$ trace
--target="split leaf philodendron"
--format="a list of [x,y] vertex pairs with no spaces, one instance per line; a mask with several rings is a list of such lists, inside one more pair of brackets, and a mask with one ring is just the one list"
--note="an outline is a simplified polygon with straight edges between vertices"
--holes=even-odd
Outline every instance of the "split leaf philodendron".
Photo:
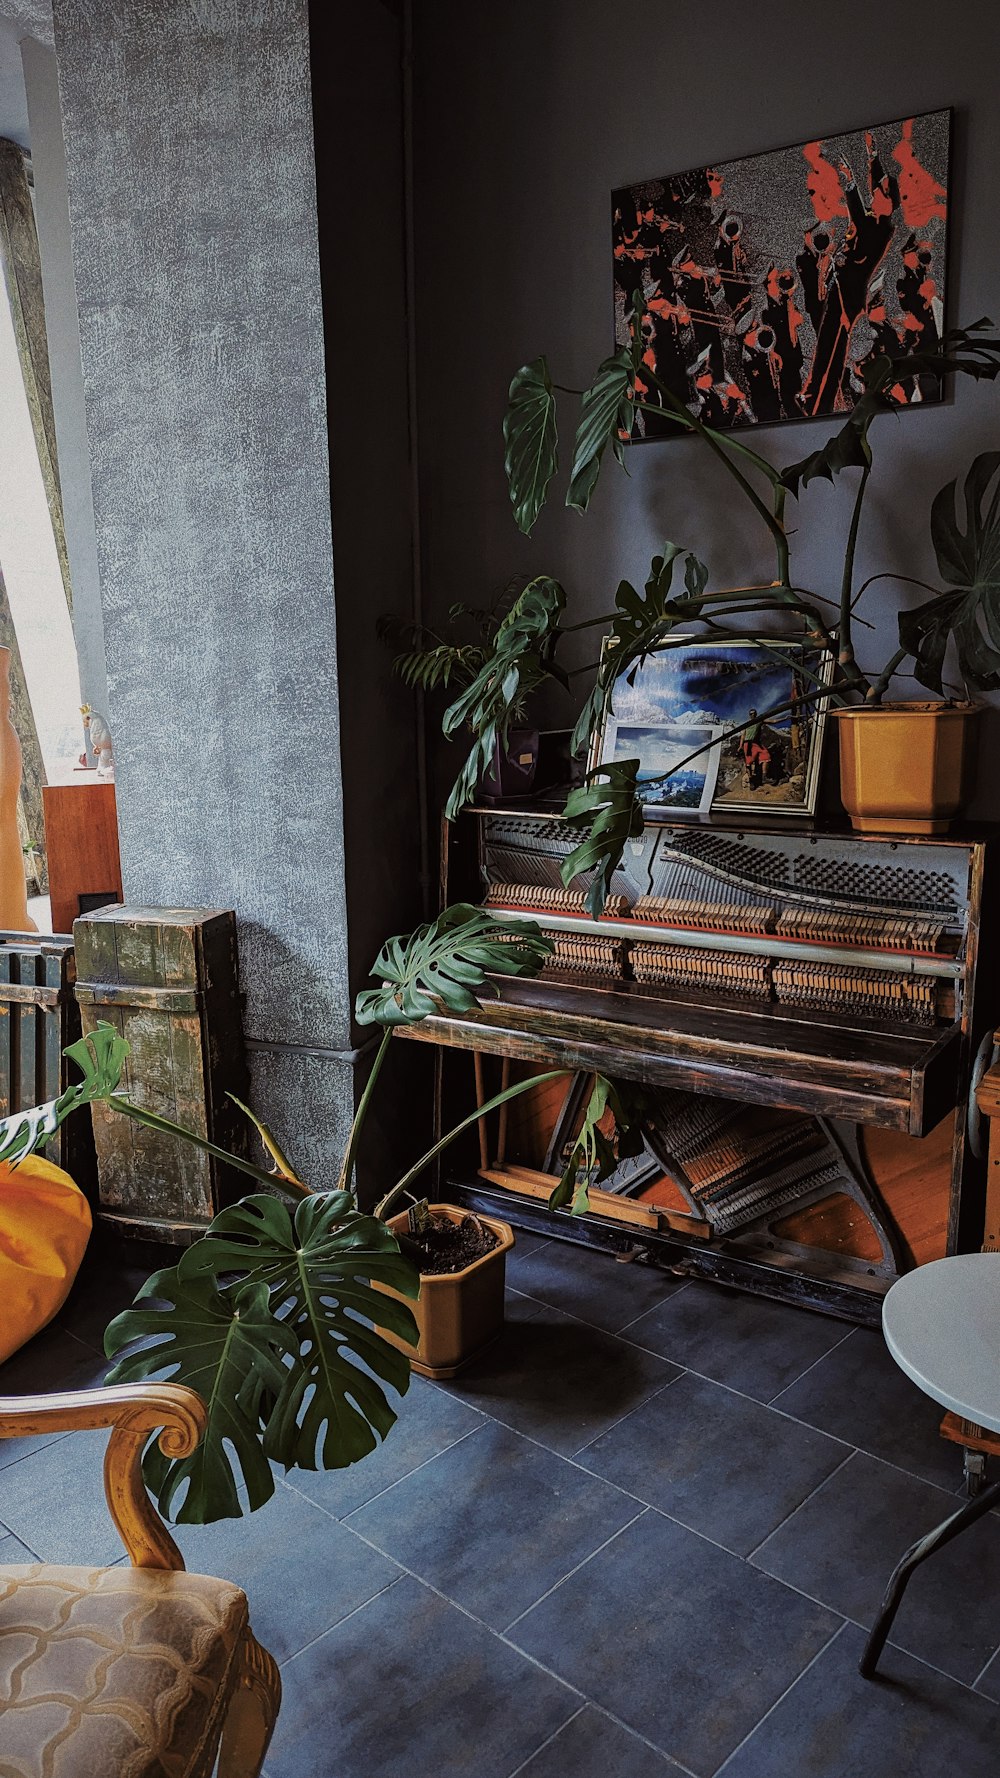
[[[505,464],[514,519],[525,536],[530,533],[551,492],[559,467],[558,396],[577,396],[579,410],[565,504],[583,513],[594,494],[608,447],[622,466],[634,418],[645,409],[700,441],[756,516],[774,559],[774,576],[748,587],[709,590],[709,569],[690,552],[671,542],[653,560],[643,591],[622,579],[609,612],[571,623],[566,592],[550,575],[538,576],[523,590],[473,678],[443,714],[442,729],[448,739],[470,730],[473,742],[450,794],[445,813],[451,820],[468,804],[495,749],[506,750],[515,715],[522,724],[524,696],[547,679],[591,678],[574,735],[574,751],[585,756],[612,708],[615,683],[652,654],[686,646],[692,633],[727,642],[759,641],[759,616],[794,621],[797,633],[832,657],[832,683],[815,673],[796,702],[802,707],[826,697],[836,706],[882,703],[896,674],[909,662],[916,680],[941,696],[945,652],[952,643],[963,695],[1000,686],[1000,452],[986,452],[974,461],[964,483],[965,525],[960,518],[954,481],[934,501],[929,524],[943,587],[917,609],[898,611],[898,646],[878,671],[863,672],[855,652],[856,605],[873,581],[856,586],[854,558],[873,464],[871,430],[874,420],[899,408],[892,390],[903,379],[954,374],[993,381],[1000,372],[1000,337],[987,319],[946,333],[932,349],[874,354],[861,368],[865,392],[822,448],[781,470],[748,445],[743,436],[708,426],[657,376],[643,356],[646,304],[638,292],[630,316],[630,342],[603,361],[583,395],[554,383],[546,357],[534,358],[512,377],[504,426]],[[589,832],[561,868],[566,885],[590,876],[590,911],[599,913],[626,841],[643,830],[636,760],[591,770],[584,792],[574,791],[565,816]],[[811,482],[858,474],[833,598],[803,589],[793,573],[792,550],[802,518],[788,519],[787,502],[802,500]],[[609,642],[592,665],[568,676],[557,659],[565,636],[586,629],[610,632]],[[441,681],[429,651],[411,650],[404,659],[408,683],[428,689]],[[647,783],[646,787],[680,770],[711,742]],[[904,582],[910,577],[888,573],[871,578]]]
[[[260,1166],[147,1109],[122,1085],[130,1051],[118,1031],[104,1023],[66,1051],[82,1076],[55,1101],[0,1121],[0,1163],[15,1166],[40,1147],[70,1114],[100,1100],[111,1111],[201,1147],[266,1188],[222,1210],[176,1264],[154,1274],[107,1330],[108,1382],[166,1379],[196,1388],[208,1408],[207,1433],[188,1459],[165,1458],[153,1438],[144,1453],[143,1474],[164,1515],[182,1522],[206,1522],[255,1510],[274,1493],[272,1461],[287,1469],[343,1468],[363,1458],[388,1434],[397,1416],[386,1392],[405,1393],[410,1362],[379,1330],[412,1342],[417,1329],[405,1299],[417,1299],[420,1275],[385,1221],[433,1159],[479,1116],[531,1089],[531,1078],[508,1086],[432,1146],[396,1183],[371,1216],[360,1211],[353,1188],[358,1140],[393,1032],[441,1010],[469,1011],[490,991],[490,976],[533,974],[553,948],[533,922],[507,922],[460,903],[409,936],[388,940],[372,971],[377,984],[358,995],[357,1018],[383,1027],[382,1039],[355,1117],[335,1190],[314,1190],[299,1179],[274,1138],[250,1112],[274,1168]],[[603,1176],[615,1161],[614,1146],[596,1124],[616,1108],[623,1143],[628,1143],[629,1110],[599,1077],[581,1132],[552,1202],[584,1211],[587,1179]],[[567,1074],[557,1069],[535,1078],[547,1082]]]

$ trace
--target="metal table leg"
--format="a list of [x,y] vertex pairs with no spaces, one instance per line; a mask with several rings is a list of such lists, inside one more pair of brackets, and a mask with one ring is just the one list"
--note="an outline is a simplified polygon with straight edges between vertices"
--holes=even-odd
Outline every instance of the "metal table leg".
[[985,1488],[936,1528],[914,1544],[905,1554],[894,1571],[888,1585],[878,1614],[865,1646],[859,1665],[860,1674],[866,1678],[874,1677],[878,1661],[893,1624],[909,1580],[917,1567],[990,1510],[1000,1501],[1000,1480]]

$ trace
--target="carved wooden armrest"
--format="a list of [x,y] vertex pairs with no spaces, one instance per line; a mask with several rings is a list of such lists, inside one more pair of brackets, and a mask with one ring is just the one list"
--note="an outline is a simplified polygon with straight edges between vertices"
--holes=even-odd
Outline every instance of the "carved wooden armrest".
[[0,1397],[0,1438],[82,1429],[112,1428],[104,1463],[104,1486],[109,1511],[134,1567],[183,1570],[183,1557],[149,1500],[141,1474],[141,1456],[151,1434],[159,1430],[159,1449],[170,1458],[184,1458],[195,1449],[205,1429],[208,1414],[200,1395],[187,1387],[169,1383],[119,1384],[98,1389],[38,1396]]

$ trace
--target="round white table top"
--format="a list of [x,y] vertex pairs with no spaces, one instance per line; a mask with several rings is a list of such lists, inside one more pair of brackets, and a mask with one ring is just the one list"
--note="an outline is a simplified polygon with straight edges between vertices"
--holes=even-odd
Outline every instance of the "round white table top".
[[920,1266],[894,1283],[883,1304],[883,1331],[889,1350],[900,1367],[927,1395],[955,1413],[991,1431],[1000,1433],[1000,1251],[952,1256]]

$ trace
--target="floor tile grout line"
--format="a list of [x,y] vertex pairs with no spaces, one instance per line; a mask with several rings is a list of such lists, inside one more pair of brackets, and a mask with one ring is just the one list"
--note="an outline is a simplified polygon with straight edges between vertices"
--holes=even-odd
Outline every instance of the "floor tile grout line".
[[[646,1508],[652,1504],[619,1483],[611,1481],[578,1461],[579,1456],[585,1451],[594,1440],[570,1454],[557,1450],[533,1435],[496,1418],[486,1413],[485,1417],[502,1430],[522,1439],[547,1455],[565,1463],[576,1469],[589,1480],[598,1482],[617,1491],[641,1507]],[[679,1378],[672,1378],[666,1383],[658,1387],[656,1391],[646,1399],[650,1401],[674,1384]],[[612,1430],[646,1403],[640,1403],[636,1408],[629,1411],[605,1430]],[[595,1439],[603,1434],[595,1434]]]
[[[689,1277],[685,1277],[678,1283],[678,1287],[667,1295],[661,1304],[656,1304],[649,1308],[645,1309],[617,1330],[615,1337],[624,1337],[638,1322],[655,1313],[667,1304],[672,1303],[683,1293],[699,1280]],[[639,1342],[629,1341],[626,1343],[635,1344]]]
[[787,1391],[800,1385],[807,1376],[843,1346],[857,1330],[854,1326],[849,1328],[830,1348],[811,1363],[795,1378],[778,1390],[775,1396],[769,1399],[765,1405],[771,1406]]
[[[622,1338],[628,1328],[663,1305],[654,1305],[618,1328],[612,1329],[589,1319],[585,1315],[573,1310],[568,1310],[561,1305],[553,1303],[544,1298],[532,1295],[531,1291],[520,1289],[515,1285],[508,1285],[514,1294],[549,1309],[558,1314],[562,1314],[614,1339]],[[671,1302],[685,1290],[694,1280],[686,1279],[664,1299],[664,1302]]]
[[640,1520],[651,1509],[643,1503],[642,1510],[612,1532],[605,1540],[577,1562],[561,1576],[537,1598],[514,1616],[499,1633],[506,1637],[520,1621],[584,1568],[591,1561],[605,1550],[625,1531]]
[[846,1623],[841,1623],[824,1644],[789,1685],[763,1714],[754,1726],[731,1751],[716,1769],[713,1778],[723,1778],[726,1768],[739,1752],[792,1692],[804,1677],[823,1657],[841,1635],[846,1627]]
[[[972,1683],[971,1690],[976,1690],[980,1682],[990,1666],[1000,1652],[1000,1644],[992,1652],[973,1682]],[[978,1694],[984,1696],[987,1694]]]
[[743,1559],[750,1564],[759,1551],[812,1500],[830,1482],[850,1463],[857,1454],[856,1449],[852,1449],[841,1459],[839,1463],[798,1502],[766,1535],[758,1544],[745,1555]]
[[684,1778],[699,1778],[698,1774],[682,1763],[676,1755],[667,1753],[667,1751],[609,1709],[588,1696],[587,1702],[591,1708],[654,1752],[665,1761],[667,1768],[684,1774]]
[[[781,1395],[795,1386],[830,1354],[840,1348],[855,1332],[868,1330],[851,1327],[840,1340],[795,1379],[787,1384],[773,1399],[763,1401],[758,1397],[750,1395],[747,1392],[698,1370],[692,1365],[682,1363],[678,1358],[669,1358],[664,1354],[643,1346],[632,1340],[625,1340],[624,1343],[674,1366],[680,1374],[688,1373],[693,1376],[724,1389],[762,1409],[774,1412],[791,1423],[845,1446],[897,1470],[898,1472],[937,1488],[945,1494],[950,1494],[950,1490],[942,1483],[929,1481],[927,1477],[892,1460],[869,1450],[864,1446],[852,1445],[851,1441],[801,1418],[776,1405]],[[579,1447],[574,1456],[586,1449],[606,1432],[610,1431],[619,1425],[633,1414],[639,1412],[666,1388],[679,1380],[679,1376],[661,1385],[642,1401],[631,1408],[588,1441],[586,1445]],[[552,1308],[554,1313],[559,1314],[581,1325],[592,1326],[593,1324],[582,1322],[580,1317],[561,1309],[554,1309],[552,1305],[544,1304],[540,1306]],[[476,1409],[486,1417],[511,1430],[521,1429],[510,1427],[509,1422],[500,1420],[486,1408]],[[608,1334],[607,1330],[594,1328],[594,1331],[605,1333],[609,1339],[622,1339],[622,1334]],[[539,1439],[534,1439],[545,1449],[553,1451],[554,1447],[546,1445]],[[444,1388],[442,1384],[435,1383],[434,1387],[441,1389],[443,1393],[452,1393]],[[464,1402],[464,1397],[456,1394],[453,1398]],[[561,1451],[555,1455],[565,1455]],[[674,1293],[670,1300],[679,1293]],[[474,1404],[464,1403],[470,1407]],[[522,1436],[532,1436],[523,1433]]]
[[[432,1463],[439,1457],[481,1431],[482,1426],[472,1426],[464,1432],[410,1470],[356,1506],[343,1516],[334,1513],[316,1501],[284,1476],[278,1476],[279,1483],[308,1503],[318,1507],[339,1524],[347,1525],[349,1518],[363,1510]],[[479,1414],[484,1424],[489,1417]],[[477,1414],[481,1411],[473,1409]]]
[[[914,1480],[923,1482],[928,1486],[936,1488],[951,1499],[952,1491],[943,1483],[931,1481],[925,1476],[906,1466],[841,1436],[802,1418],[777,1405],[781,1393],[771,1401],[761,1401],[759,1397],[752,1396],[730,1384],[699,1371],[690,1365],[681,1365],[678,1359],[667,1361],[677,1364],[682,1372],[721,1388],[754,1405],[775,1414],[807,1431],[812,1432],[844,1446],[851,1451],[881,1463]],[[645,1404],[640,1402],[631,1412],[640,1411]],[[961,1491],[964,1484],[960,1483],[956,1492]],[[837,1346],[842,1345],[845,1341],[840,1341]],[[789,1389],[796,1385],[788,1384]],[[655,1393],[663,1393],[661,1389]]]
[[49,1434],[21,1435],[40,1439],[38,1443],[34,1444],[31,1449],[11,1458],[9,1462],[0,1464],[0,1477],[8,1470],[36,1455],[40,1455],[43,1451],[73,1435],[70,1431],[62,1432],[55,1431]]
[[[546,1444],[541,1438],[522,1429],[499,1417],[488,1409],[476,1409],[487,1419],[504,1429],[526,1439],[541,1449],[570,1463],[574,1463],[577,1456],[599,1437],[619,1426],[626,1419],[652,1401],[665,1390],[678,1381],[684,1369],[670,1361],[663,1361],[672,1364],[678,1375],[656,1385],[642,1401],[637,1403],[595,1434],[572,1453],[568,1453]],[[588,1470],[583,1465],[577,1464],[592,1479],[604,1480],[596,1475],[596,1472]],[[443,1393],[451,1394],[451,1391],[443,1390],[443,1385],[435,1383],[434,1387],[441,1389]],[[622,1488],[616,1483],[607,1484],[619,1488],[621,1492],[629,1493],[629,1490]],[[453,1399],[463,1400],[462,1396],[453,1396]]]
[[608,1433],[619,1429],[629,1420],[641,1412],[662,1394],[679,1383],[690,1373],[684,1367],[678,1367],[677,1375],[659,1387],[649,1396],[637,1403],[622,1416],[600,1431],[575,1451],[573,1455],[575,1459],[579,1458]]
[[[836,1616],[860,1631],[866,1637],[870,1634],[871,1626],[810,1593],[784,1577],[773,1574],[770,1570],[748,1562],[754,1572],[762,1574],[784,1586],[807,1601]],[[894,1649],[950,1682],[971,1693],[975,1690],[973,1684],[947,1671],[911,1648],[896,1640],[890,1634],[886,1645]]]
[[278,1664],[282,1671],[291,1665],[305,1653],[335,1629],[341,1626],[397,1586],[404,1577],[406,1571],[401,1571],[369,1598],[363,1601],[325,1627],[294,1653]]
[[[401,1569],[403,1574],[447,1605],[537,1669],[552,1679],[565,1690],[587,1703],[593,1702],[580,1688],[557,1673],[532,1654],[508,1638],[504,1632],[498,1631],[461,1602],[449,1596],[431,1582],[397,1561],[396,1565]],[[379,1554],[383,1553],[359,1532],[354,1532],[356,1536]]]
[[522,1761],[511,1772],[507,1774],[507,1778],[518,1778],[538,1755],[553,1744],[563,1732],[567,1728],[581,1716],[589,1705],[585,1702],[581,1704],[579,1709],[553,1732],[549,1735]]
[[[954,1498],[952,1491],[943,1483],[931,1481],[927,1477],[861,1445],[854,1444],[849,1447],[854,1453],[890,1468],[899,1474],[937,1490],[950,1500]],[[846,1445],[851,1443],[841,1437],[770,1404],[766,1404],[769,1409],[792,1423]]]

